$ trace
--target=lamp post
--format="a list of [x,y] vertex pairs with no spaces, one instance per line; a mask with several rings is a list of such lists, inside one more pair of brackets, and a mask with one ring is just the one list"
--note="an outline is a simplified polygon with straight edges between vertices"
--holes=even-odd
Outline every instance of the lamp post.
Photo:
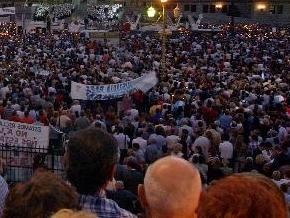
[[234,24],[235,26],[234,22],[235,24],[234,15],[234,0],[232,0],[230,1],[231,7],[231,19],[230,26],[232,37],[234,34]]
[[161,68],[161,75],[160,75],[161,77],[165,75],[166,73],[166,27],[165,10],[165,2],[166,4],[167,0],[161,0],[162,7],[163,21],[162,39],[162,51],[161,66],[162,70]]

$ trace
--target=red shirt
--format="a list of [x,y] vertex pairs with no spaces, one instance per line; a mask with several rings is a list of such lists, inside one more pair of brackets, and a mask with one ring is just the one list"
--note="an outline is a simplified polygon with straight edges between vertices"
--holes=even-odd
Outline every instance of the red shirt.
[[12,116],[9,120],[9,121],[16,122],[20,122],[20,118],[16,115],[14,116]]
[[45,125],[48,125],[48,118],[44,115],[43,115],[39,117],[39,121]]
[[28,124],[33,124],[34,123],[33,119],[29,116],[27,117],[23,117],[20,121],[20,122]]
[[206,121],[210,122],[214,122],[217,117],[218,113],[214,109],[206,107],[203,107],[202,109],[202,113]]

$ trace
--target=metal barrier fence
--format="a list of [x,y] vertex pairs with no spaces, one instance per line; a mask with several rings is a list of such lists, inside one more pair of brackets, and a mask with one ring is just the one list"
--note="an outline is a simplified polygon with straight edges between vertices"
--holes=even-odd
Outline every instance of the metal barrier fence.
[[56,148],[50,147],[49,149],[30,147],[22,147],[20,146],[16,147],[14,146],[0,145],[0,157],[2,161],[3,169],[2,173],[8,182],[9,183],[14,183],[27,181],[32,175],[35,169],[41,167],[46,168],[61,177],[64,177],[63,162],[64,148]]

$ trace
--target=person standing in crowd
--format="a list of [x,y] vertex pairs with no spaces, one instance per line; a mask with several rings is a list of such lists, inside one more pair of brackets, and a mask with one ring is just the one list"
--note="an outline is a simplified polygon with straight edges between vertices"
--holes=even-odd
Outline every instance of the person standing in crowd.
[[29,111],[25,111],[24,114],[24,116],[21,120],[20,118],[20,122],[28,124],[33,124],[34,122],[34,121],[30,115],[29,116]]
[[141,167],[140,166],[135,159],[131,158],[130,157],[126,164],[127,168],[127,169],[124,174],[123,179],[125,189],[131,192],[136,195],[137,195],[138,191],[138,185],[143,183],[144,177],[142,173],[140,171]]
[[10,101],[8,101],[3,113],[3,118],[7,120],[11,119],[12,115],[14,110],[13,111],[12,105]]
[[[199,218],[209,218],[207,217],[216,218],[224,217],[235,218],[243,218],[250,217],[287,218],[287,208],[284,196],[277,186],[268,178],[253,174],[246,175],[240,174],[231,176],[227,177],[218,181],[212,185],[202,194],[197,212]],[[237,207],[238,203],[242,206]]]
[[98,128],[88,128],[79,131],[74,134],[69,141],[65,158],[65,170],[69,181],[76,189],[79,195],[79,201],[80,205],[83,209],[96,214],[100,218],[110,217],[123,218],[136,217],[136,216],[121,208],[113,201],[104,197],[104,190],[106,186],[113,178],[119,158],[119,154],[118,143],[112,136]]
[[233,145],[230,141],[229,143],[229,136],[226,134],[225,133],[222,137],[223,142],[219,145],[219,150],[221,158],[227,163],[230,163],[228,162],[232,161],[233,157],[233,149],[234,151]]
[[61,209],[71,209],[75,210],[79,209],[77,198],[77,195],[73,189],[67,184],[52,173],[48,172],[44,172],[38,171],[34,175],[29,181],[23,184],[18,184],[10,190],[5,203],[5,207],[3,211],[3,218],[9,218],[13,217],[16,218],[29,217],[31,218],[48,217],[55,213]]
[[83,211],[75,211],[67,209],[63,209],[59,211],[51,216],[51,218],[97,218],[95,214],[90,213]]
[[157,160],[157,159],[161,157],[162,154],[161,150],[159,150],[155,139],[153,138],[152,138],[148,140],[148,146],[146,147],[145,154],[145,159],[146,163],[149,163],[150,164]]
[[[78,130],[84,129],[90,126],[90,120],[86,117],[84,112],[82,111],[81,110],[80,116],[76,116],[76,119],[74,125],[75,129]],[[78,112],[75,113],[78,114]]]
[[[201,191],[201,183],[200,176],[197,169],[193,167],[190,163],[180,158],[171,156],[160,159],[149,167],[145,175],[144,184],[139,187],[139,196],[142,206],[145,210],[146,217],[185,217],[183,218],[192,217],[197,217],[196,212]],[[171,179],[169,175],[174,175],[175,179]],[[170,191],[171,195],[167,195]],[[180,181],[177,184],[176,180]]]
[[147,144],[147,140],[146,140],[142,137],[143,133],[143,131],[139,130],[138,132],[137,130],[136,136],[137,137],[132,140],[132,146],[134,143],[139,144],[140,149],[144,151],[145,152]]
[[120,151],[120,161],[122,164],[124,159],[127,155],[127,154],[129,146],[130,141],[130,137],[124,133],[124,129],[121,127],[117,127],[117,131],[114,135],[115,140],[116,139],[118,146],[118,147]]

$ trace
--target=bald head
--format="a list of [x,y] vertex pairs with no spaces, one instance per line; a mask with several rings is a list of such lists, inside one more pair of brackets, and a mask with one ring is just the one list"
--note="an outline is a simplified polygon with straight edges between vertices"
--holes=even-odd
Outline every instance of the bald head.
[[199,198],[201,191],[201,182],[198,170],[193,167],[190,163],[180,158],[174,157],[166,157],[157,161],[149,167],[144,180],[144,188],[147,210],[149,210],[152,217],[184,217],[182,218],[191,217],[195,217],[195,212],[198,205]]

